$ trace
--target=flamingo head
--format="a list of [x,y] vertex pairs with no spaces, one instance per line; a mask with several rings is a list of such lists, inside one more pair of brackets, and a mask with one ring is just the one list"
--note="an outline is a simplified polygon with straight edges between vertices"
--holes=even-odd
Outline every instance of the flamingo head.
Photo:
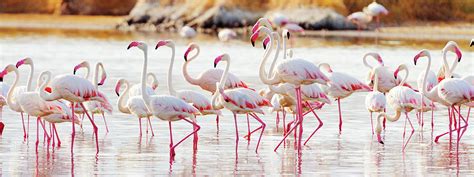
[[214,63],[214,68],[216,68],[218,63],[226,58],[227,58],[228,61],[229,55],[227,54],[221,54],[223,55],[219,55],[219,56],[215,58]]
[[319,68],[323,68],[326,69],[327,72],[331,73],[334,71],[330,68],[332,67],[327,63],[320,63],[319,66]]
[[270,41],[270,37],[268,36],[264,39],[263,43],[263,47],[265,50],[267,46]]
[[266,26],[268,28],[272,28],[273,25],[269,19],[265,18],[260,18],[254,25],[252,28],[252,33],[255,33],[261,25],[264,26]]
[[116,96],[120,96],[120,89],[122,85],[125,80],[126,79],[121,79],[117,81],[115,88],[115,93],[118,95]]
[[147,48],[147,47],[146,43],[142,42],[133,41],[128,45],[127,50],[133,47],[138,47],[140,49],[145,51]]
[[1,80],[0,81],[3,81],[3,77],[9,73],[10,72],[17,70],[16,66],[15,65],[11,65],[11,63],[9,66],[8,64],[2,72],[0,72],[0,76]]
[[17,68],[24,64],[29,64],[29,65],[33,64],[33,62],[31,58],[27,57],[26,58],[19,60],[16,64],[16,66]]
[[100,86],[102,86],[104,84],[107,77],[107,74],[104,72],[103,71],[101,78],[101,79],[98,84]]
[[258,33],[260,32],[257,32],[252,34],[250,39],[251,41],[252,46],[255,47],[255,41],[258,39],[259,35]]
[[[199,47],[194,43],[190,43],[188,46],[187,50],[185,51],[184,58],[185,61],[188,61],[188,57],[189,53],[195,49],[197,49],[198,53],[199,51]],[[197,56],[197,55],[198,54],[194,55]]]
[[429,51],[425,49],[421,50],[416,56],[415,54],[414,61],[414,65],[418,64],[417,63],[417,60],[422,57],[429,57],[430,55]]
[[400,64],[394,72],[394,78],[397,79],[398,78],[398,74],[400,70],[406,70],[407,68],[405,64],[401,64],[401,66]]
[[79,70],[79,69],[84,67],[89,68],[90,67],[89,62],[85,61],[82,62],[74,67],[73,75],[74,74],[75,75],[77,70]]
[[173,41],[169,40],[162,40],[158,41],[158,42],[155,47],[155,50],[162,46],[164,46],[173,47],[174,45]]
[[459,47],[456,42],[452,41],[449,41],[443,49],[442,51],[445,52],[449,51],[455,53],[457,57],[458,61],[459,63],[462,57],[462,53],[460,49],[459,48]]
[[154,91],[159,85],[159,83],[156,77],[156,75],[150,72],[150,73],[147,74],[147,77],[152,79],[151,87]]

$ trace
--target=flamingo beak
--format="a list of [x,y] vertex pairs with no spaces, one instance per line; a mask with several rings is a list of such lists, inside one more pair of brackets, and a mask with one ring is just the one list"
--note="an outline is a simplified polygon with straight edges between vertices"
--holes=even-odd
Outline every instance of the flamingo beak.
[[454,47],[454,49],[458,59],[458,62],[460,62],[462,57],[462,54],[459,48],[458,47]]
[[253,33],[251,37],[251,43],[254,48],[255,46],[255,42],[258,38],[259,36],[259,31],[258,31],[254,33]]
[[21,60],[16,63],[16,67],[18,68],[22,65],[24,64],[26,59],[23,59]]
[[383,142],[380,134],[377,134],[377,139],[380,144],[384,144],[384,142]]
[[102,77],[99,83],[97,84],[100,86],[102,86],[104,84],[107,77],[105,73],[102,75]]
[[257,21],[252,28],[252,33],[255,33],[258,29],[260,25],[260,22]]
[[419,54],[417,54],[414,58],[414,65],[418,64],[417,63],[417,60],[420,58],[421,54],[420,52]]
[[188,54],[192,51],[192,47],[189,47],[186,51],[184,55],[184,60],[187,61]]
[[214,68],[216,68],[217,64],[222,60],[223,56],[224,55],[219,55],[221,56],[216,57],[214,61]]
[[398,71],[399,73],[399,68],[397,68],[394,73],[394,78],[397,79]]
[[128,45],[127,50],[133,47],[135,47],[139,45],[139,42],[134,41],[132,42]]
[[263,44],[263,48],[266,49],[267,45],[270,40],[270,38],[268,37],[264,39]]
[[155,50],[162,46],[166,45],[168,43],[165,41],[159,41],[156,46],[155,49]]
[[119,92],[120,90],[121,84],[122,83],[118,82],[115,88],[115,92],[117,96],[120,96]]
[[73,73],[74,76],[76,73],[76,71],[82,67],[80,63],[78,66],[77,64],[74,68]]

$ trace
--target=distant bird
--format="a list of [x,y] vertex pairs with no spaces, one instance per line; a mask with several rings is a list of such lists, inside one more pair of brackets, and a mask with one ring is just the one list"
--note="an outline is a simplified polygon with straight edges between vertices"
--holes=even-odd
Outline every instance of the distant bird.
[[389,11],[382,5],[378,3],[374,0],[373,2],[363,9],[363,13],[364,12],[371,16],[375,17],[376,21],[376,28],[378,28],[380,23],[380,16],[383,15],[388,15]]
[[274,13],[271,18],[271,20],[274,24],[278,26],[282,26],[287,23],[289,22],[289,21],[288,17],[287,17],[281,13]]
[[347,20],[357,25],[357,30],[361,31],[359,30],[366,28],[368,24],[372,21],[372,16],[364,12],[355,12],[347,16]]
[[329,64],[325,63],[322,63],[318,65],[320,69],[324,69],[328,72],[328,76],[329,80],[328,85],[322,85],[323,91],[328,95],[336,99],[338,103],[339,117],[339,132],[341,135],[342,129],[342,122],[343,124],[342,116],[340,100],[347,97],[356,92],[367,92],[373,90],[369,86],[350,75],[344,73],[338,72],[333,72]]
[[218,36],[219,40],[223,42],[226,42],[236,38],[237,37],[237,33],[231,29],[226,29],[228,28],[224,29],[223,29],[219,31]]
[[189,26],[183,26],[180,30],[179,34],[180,34],[181,37],[188,38],[194,38],[197,34],[196,30],[193,28]]

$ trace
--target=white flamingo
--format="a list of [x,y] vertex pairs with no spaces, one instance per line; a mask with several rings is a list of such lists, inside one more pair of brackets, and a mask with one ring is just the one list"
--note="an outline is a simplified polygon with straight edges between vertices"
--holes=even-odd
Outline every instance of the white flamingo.
[[363,9],[363,11],[371,16],[375,17],[376,21],[376,27],[377,29],[380,25],[380,16],[383,15],[388,15],[389,11],[382,5],[378,3],[374,0],[373,2]]
[[[145,103],[154,116],[160,118],[161,120],[168,121],[170,133],[170,161],[174,159],[175,153],[175,148],[185,140],[191,136],[199,131],[200,128],[201,127],[194,122],[186,119],[188,117],[193,118],[195,114],[199,114],[198,110],[184,101],[174,96],[166,95],[149,95],[146,91],[146,78],[148,58],[147,57],[147,45],[142,42],[134,42],[136,41],[130,43],[127,49],[134,47],[136,47],[143,51],[144,55],[144,60],[142,74],[141,82],[142,88],[142,97]],[[184,120],[192,125],[194,130],[177,143],[173,145],[172,130],[171,122],[179,120]]]
[[194,38],[197,34],[196,30],[193,28],[189,26],[183,26],[180,30],[179,34],[180,34],[181,37],[188,38]]
[[359,31],[364,28],[366,28],[369,23],[371,22],[373,17],[365,12],[362,12],[358,11],[360,12],[355,12],[349,15],[346,19],[351,22],[355,24],[356,24],[357,28]]
[[[142,132],[141,119],[143,118],[147,118],[148,122],[147,124],[149,125],[151,130],[152,136],[154,136],[154,134],[150,118],[152,114],[148,109],[144,101],[141,96],[142,95],[133,96],[129,94],[130,86],[128,81],[124,79],[119,79],[116,85],[115,90],[116,93],[119,98],[117,102],[118,108],[119,111],[126,114],[133,114],[138,117],[140,133],[140,137],[142,136]],[[121,95],[120,93],[120,89],[123,84],[125,85],[125,91],[123,91]],[[128,99],[125,98],[128,96]]]
[[[222,113],[218,110],[214,110],[209,99],[205,96],[197,91],[184,89],[182,90],[175,90],[173,86],[172,81],[173,68],[175,57],[175,45],[173,41],[169,40],[162,40],[157,43],[155,50],[162,46],[166,46],[172,49],[171,61],[168,72],[168,90],[170,95],[177,97],[183,100],[188,103],[192,104],[198,110],[201,115],[209,115],[213,114],[215,115],[219,115]],[[194,148],[197,149],[198,138],[196,133],[194,139]],[[194,116],[193,121],[196,121]]]
[[378,86],[379,80],[378,73],[381,68],[379,67],[374,70],[374,82],[373,91],[368,93],[365,99],[365,104],[367,109],[370,113],[370,117],[372,132],[372,134],[374,134],[373,123],[373,112],[384,112],[386,108],[386,99],[384,94],[379,91],[378,90]]
[[226,42],[236,38],[237,37],[237,33],[231,29],[223,29],[219,31],[218,36],[219,40],[223,42]]
[[263,109],[262,111],[258,104],[258,100],[255,99],[243,90],[248,90],[250,89],[240,88],[228,89],[224,90],[224,82],[227,78],[229,72],[230,64],[230,57],[228,54],[224,54],[217,57],[214,61],[214,66],[217,66],[218,62],[224,61],[226,62],[226,66],[223,74],[219,82],[216,83],[216,87],[218,89],[214,94],[212,98],[212,106],[215,108],[224,107],[232,112],[234,117],[234,121],[236,132],[236,155],[237,155],[239,135],[238,134],[237,118],[237,114],[249,114],[253,116],[257,121],[261,123],[260,127],[255,130],[262,129],[260,135],[257,145],[256,150],[257,153],[260,142],[262,136],[266,125],[255,113],[263,114]]

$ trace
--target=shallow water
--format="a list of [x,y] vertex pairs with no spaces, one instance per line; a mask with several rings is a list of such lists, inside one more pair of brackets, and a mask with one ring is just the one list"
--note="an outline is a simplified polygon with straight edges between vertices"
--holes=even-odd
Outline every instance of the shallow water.
[[[474,144],[472,131],[468,130],[461,141],[458,160],[455,155],[456,147],[450,147],[446,136],[437,144],[433,143],[429,115],[425,114],[425,126],[423,131],[418,125],[414,114],[409,114],[416,130],[405,153],[401,153],[403,124],[404,118],[394,123],[388,122],[383,137],[386,143],[382,146],[371,133],[369,115],[364,106],[365,93],[356,93],[342,101],[344,122],[342,135],[338,134],[337,104],[328,105],[317,112],[325,124],[303,150],[300,159],[293,149],[291,137],[286,146],[274,153],[273,149],[281,139],[282,129],[275,129],[275,113],[262,116],[267,125],[259,151],[255,153],[257,134],[253,136],[249,144],[242,136],[247,132],[245,116],[240,115],[238,120],[240,137],[238,160],[234,152],[235,132],[231,112],[225,111],[220,123],[220,132],[216,134],[215,116],[197,117],[201,127],[198,151],[193,155],[192,140],[187,141],[177,148],[175,162],[170,165],[168,152],[169,136],[167,123],[153,118],[155,137],[145,134],[141,139],[138,135],[138,122],[135,117],[114,111],[113,115],[106,115],[110,131],[106,133],[103,121],[98,117],[100,154],[96,157],[92,130],[89,121],[84,121],[84,131],[79,130],[76,135],[74,159],[70,153],[70,124],[61,124],[57,126],[62,141],[61,148],[47,151],[41,140],[39,154],[35,155],[35,118],[30,120],[30,135],[28,141],[23,141],[21,116],[4,107],[3,119],[7,127],[0,139],[0,173],[6,176],[23,176],[38,175],[43,176],[76,174],[81,176],[100,175],[173,175],[188,176],[193,174],[202,175],[262,175],[291,175],[299,173],[310,175],[334,175],[369,176],[388,175],[392,176],[462,175],[474,175],[474,168],[471,161]],[[72,73],[73,66],[85,59],[93,63],[101,60],[107,69],[108,79],[101,89],[116,107],[117,97],[114,92],[115,82],[120,78],[126,78],[132,83],[139,83],[143,55],[137,50],[125,50],[130,40],[144,40],[150,45],[149,70],[156,73],[160,82],[158,93],[166,94],[166,74],[171,52],[167,49],[151,50],[158,39],[175,38],[174,35],[160,34],[92,31],[55,31],[0,29],[0,58],[2,67],[28,56],[35,60],[35,76],[46,69],[56,74]],[[401,63],[407,64],[411,70],[408,82],[414,86],[417,77],[424,69],[424,63],[415,67],[412,62],[413,57],[422,47],[432,49],[434,71],[441,65],[441,49],[446,41],[429,42],[419,41],[390,41],[350,38],[299,38],[295,39],[295,55],[318,63],[326,62],[332,65],[333,70],[345,72],[363,80],[367,71],[360,58],[367,52],[375,51],[380,52],[387,66],[394,68]],[[222,44],[210,36],[201,36],[194,40],[201,46],[201,56],[190,64],[190,72],[196,75],[203,70],[212,67],[215,56],[228,52],[232,58],[231,71],[257,89],[263,88],[256,71],[263,52],[261,48],[252,48],[247,40]],[[182,57],[189,40],[177,40],[177,52],[173,76],[175,88],[200,89],[185,82],[181,74]],[[458,65],[457,74],[471,74],[474,69],[474,52],[466,46],[461,46],[463,50],[463,61]],[[440,110],[435,112],[435,135],[447,130],[447,110],[439,106]],[[173,122],[175,141],[191,131],[191,126],[184,122]],[[318,124],[313,116],[307,116],[304,126],[305,139]],[[13,76],[6,76],[5,82],[12,83]],[[259,125],[251,119],[251,126],[255,128]],[[28,68],[21,68],[20,73],[28,73]],[[23,74],[21,84],[26,82]]]

